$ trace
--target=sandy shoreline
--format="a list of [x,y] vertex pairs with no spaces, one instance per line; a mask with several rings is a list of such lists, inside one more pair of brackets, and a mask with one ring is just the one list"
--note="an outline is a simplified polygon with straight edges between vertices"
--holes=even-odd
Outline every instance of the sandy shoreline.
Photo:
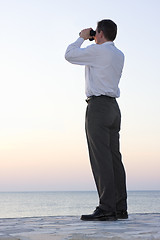
[[120,240],[124,239],[145,240],[160,240],[160,214],[131,214],[128,220],[122,220],[114,222],[85,222],[80,220],[78,216],[74,216],[40,217],[4,219],[0,219],[0,240],[64,240],[85,240],[83,239],[92,240]]

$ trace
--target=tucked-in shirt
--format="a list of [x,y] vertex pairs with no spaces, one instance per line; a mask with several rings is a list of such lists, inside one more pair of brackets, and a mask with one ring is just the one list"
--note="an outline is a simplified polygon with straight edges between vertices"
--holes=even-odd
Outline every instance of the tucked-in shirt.
[[66,51],[65,56],[66,60],[73,64],[85,65],[85,91],[87,97],[93,96],[106,95],[112,97],[116,97],[116,98],[120,96],[120,91],[118,87],[121,76],[124,63],[124,54],[115,46],[113,42],[109,41],[102,44],[92,44],[85,48],[81,48],[82,43],[84,42],[84,38],[78,38],[75,42],[69,45]]

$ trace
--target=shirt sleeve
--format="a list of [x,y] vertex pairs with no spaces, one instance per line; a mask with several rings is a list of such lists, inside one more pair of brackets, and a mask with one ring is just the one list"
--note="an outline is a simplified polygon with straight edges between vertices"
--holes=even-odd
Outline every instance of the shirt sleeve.
[[84,65],[92,65],[92,64],[94,57],[94,53],[93,49],[96,44],[93,44],[85,48],[81,48],[81,46],[84,41],[84,39],[82,38],[78,38],[76,41],[68,46],[65,55],[65,59],[69,62],[73,64]]

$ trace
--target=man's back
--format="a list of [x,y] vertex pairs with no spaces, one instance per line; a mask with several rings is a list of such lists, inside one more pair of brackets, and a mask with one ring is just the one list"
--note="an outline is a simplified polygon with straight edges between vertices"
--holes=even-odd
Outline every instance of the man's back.
[[69,45],[66,52],[65,57],[68,61],[74,64],[85,65],[86,67],[85,71],[86,89],[86,95],[89,96],[96,95],[94,96],[103,95],[107,95],[113,97],[119,97],[120,94],[118,86],[119,82],[121,76],[124,63],[124,54],[120,50],[116,48],[113,42],[109,41],[102,44],[93,44],[85,48],[80,48],[80,47],[84,40],[80,37],[77,41]]

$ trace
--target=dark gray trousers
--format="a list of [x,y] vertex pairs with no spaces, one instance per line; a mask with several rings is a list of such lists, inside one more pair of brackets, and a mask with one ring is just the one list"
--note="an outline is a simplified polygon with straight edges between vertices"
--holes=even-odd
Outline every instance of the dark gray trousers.
[[89,100],[86,112],[86,119],[85,124],[90,160],[91,166],[97,189],[99,197],[99,207],[109,212],[114,212],[123,210],[127,210],[127,206],[126,199],[127,199],[126,186],[125,172],[123,164],[121,160],[121,154],[119,148],[119,135],[121,120],[121,114],[116,99],[104,96],[99,96],[97,97],[93,97]]

